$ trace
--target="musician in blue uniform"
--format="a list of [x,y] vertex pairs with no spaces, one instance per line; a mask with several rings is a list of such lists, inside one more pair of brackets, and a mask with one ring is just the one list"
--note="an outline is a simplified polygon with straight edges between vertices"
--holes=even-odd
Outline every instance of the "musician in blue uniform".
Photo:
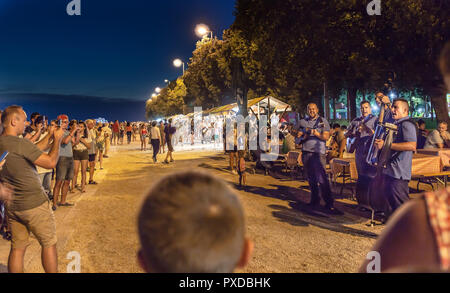
[[376,93],[375,98],[377,104],[380,108],[383,107],[385,108],[385,111],[383,123],[394,123],[394,120],[392,116],[392,111],[390,105],[391,107],[391,102],[388,96],[387,96],[382,92],[380,91]]
[[297,136],[303,138],[302,160],[307,172],[309,185],[311,190],[311,201],[309,205],[313,207],[320,205],[319,189],[321,191],[322,197],[326,204],[325,208],[327,213],[340,215],[342,213],[334,207],[334,200],[331,193],[330,184],[325,171],[326,165],[326,142],[330,136],[330,127],[329,123],[326,119],[319,116],[319,110],[317,105],[312,103],[307,106],[308,117],[299,121],[295,129],[298,131]]
[[[383,171],[383,175],[385,184],[384,193],[387,199],[393,214],[402,204],[409,200],[409,184],[412,174],[412,162],[413,152],[416,151],[417,143],[417,132],[415,124],[409,118],[409,105],[407,101],[403,99],[398,99],[394,101],[392,108],[392,116],[395,121],[394,124],[398,126],[398,132],[394,139],[391,148],[391,157],[387,164],[387,168]],[[375,142],[376,148],[380,150],[384,148],[384,140],[377,139]]]
[[378,119],[376,116],[372,115],[372,109],[370,103],[367,101],[363,101],[360,105],[361,116],[352,121],[346,136],[350,138],[357,137],[354,141],[356,167],[358,172],[358,179],[356,187],[356,198],[358,199],[358,203],[367,203],[367,195],[369,186],[372,179],[375,175],[376,171],[374,167],[367,164],[366,160],[375,130]]

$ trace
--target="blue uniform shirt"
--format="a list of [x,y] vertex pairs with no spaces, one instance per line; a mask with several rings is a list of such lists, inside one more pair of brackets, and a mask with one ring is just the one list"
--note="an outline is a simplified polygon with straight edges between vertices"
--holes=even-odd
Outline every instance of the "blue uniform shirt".
[[[368,175],[372,176],[375,172],[374,168],[366,163],[367,154],[371,144],[373,136],[374,135],[365,131],[362,132],[360,137],[362,138],[358,142],[356,146],[355,159],[358,172],[361,175]],[[370,113],[370,117],[366,123],[364,124],[374,131],[378,122],[378,118]],[[350,129],[358,126],[360,122],[366,119],[363,117],[359,117],[352,121],[350,125]]]
[[395,122],[394,118],[393,120],[392,112],[389,106],[386,110],[385,108],[384,122],[383,120],[384,123],[389,123],[394,124]]
[[[306,128],[312,129],[316,129],[321,135],[325,132],[330,132],[330,126],[328,121],[324,118],[320,117],[314,120],[308,117],[307,118],[300,120],[295,129],[300,131],[304,133],[306,132]],[[326,142],[321,140],[314,136],[310,136],[303,144],[303,151],[308,152],[319,153],[325,155],[326,153]]]
[[[382,172],[385,174],[396,179],[399,179],[409,181],[411,180],[412,170],[412,163],[413,151],[407,151],[397,152],[393,151],[391,155],[391,161],[387,164],[387,168]],[[394,124],[399,126],[398,133],[395,138],[393,142],[394,143],[413,142],[417,142],[417,135],[416,128],[414,124],[410,122],[402,122],[409,119],[409,117],[405,117],[394,122]]]

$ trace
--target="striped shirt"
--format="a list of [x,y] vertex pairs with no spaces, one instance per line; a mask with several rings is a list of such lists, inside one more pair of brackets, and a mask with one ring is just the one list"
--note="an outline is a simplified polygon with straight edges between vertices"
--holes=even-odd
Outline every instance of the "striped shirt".
[[426,193],[425,198],[428,210],[429,220],[433,230],[436,240],[438,247],[441,263],[441,268],[446,271],[450,269],[450,187],[449,189],[440,191],[433,193]]

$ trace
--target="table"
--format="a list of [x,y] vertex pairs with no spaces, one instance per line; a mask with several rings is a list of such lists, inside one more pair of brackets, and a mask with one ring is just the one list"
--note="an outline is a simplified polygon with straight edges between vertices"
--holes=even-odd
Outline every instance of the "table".
[[[442,162],[440,157],[436,156],[421,154],[414,154],[412,161],[412,178],[416,177],[419,178],[424,176],[422,175],[433,174],[438,174],[443,172],[444,166]],[[346,182],[353,181],[357,181],[358,177],[358,171],[357,173],[356,163],[354,158],[345,158],[341,159],[333,159],[330,164],[331,169],[333,176],[336,180],[340,175],[343,179],[343,184],[341,190],[341,196],[346,185]]]
[[434,149],[425,149],[417,150],[418,155],[419,154],[423,154],[427,155],[436,156],[440,157],[444,167],[450,167],[450,149],[440,149],[436,148]]
[[[414,154],[412,162],[412,176],[416,175],[432,173],[438,173],[443,171],[443,165],[440,157],[436,156],[421,154]],[[344,168],[348,168],[350,177],[353,181],[358,179],[358,175],[356,167],[356,163],[354,158],[345,158],[343,159],[334,159],[330,164],[333,174],[337,174],[342,173]]]

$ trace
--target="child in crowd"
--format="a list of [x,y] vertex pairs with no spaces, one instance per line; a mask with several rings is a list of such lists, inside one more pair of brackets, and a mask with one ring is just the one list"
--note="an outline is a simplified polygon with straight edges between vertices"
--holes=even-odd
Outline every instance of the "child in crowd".
[[192,171],[176,174],[164,178],[152,188],[144,202],[138,217],[138,229],[141,246],[138,256],[139,264],[147,273],[232,273],[237,267],[243,267],[248,263],[253,247],[252,242],[245,237],[245,226],[243,209],[235,193],[221,180],[208,174]]

